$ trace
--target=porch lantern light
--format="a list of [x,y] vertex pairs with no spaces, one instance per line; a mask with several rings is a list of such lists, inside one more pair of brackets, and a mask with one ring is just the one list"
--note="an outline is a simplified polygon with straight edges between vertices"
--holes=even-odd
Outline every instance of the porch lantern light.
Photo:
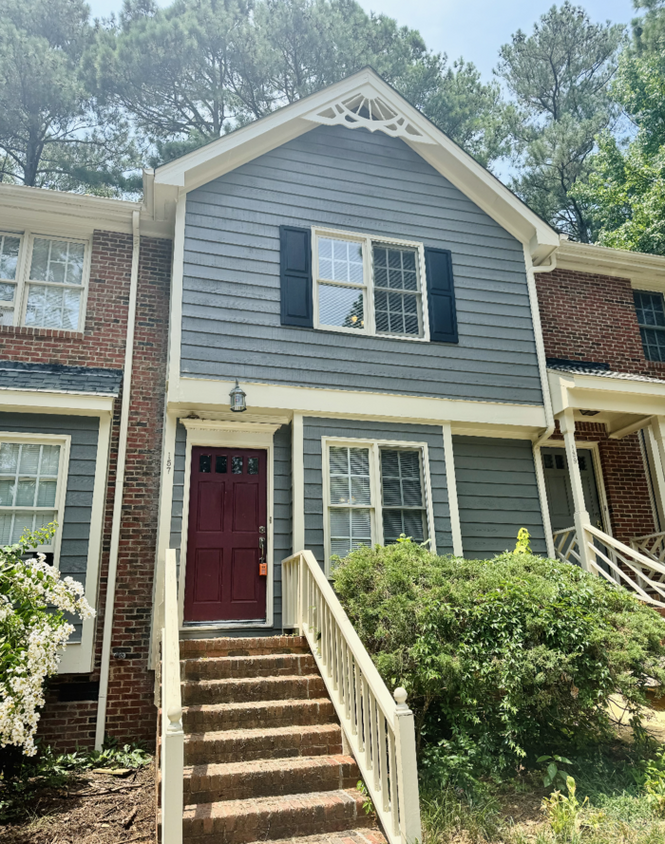
[[238,381],[236,378],[235,387],[229,392],[230,400],[230,410],[233,412],[243,412],[247,410],[246,401],[246,394],[239,386]]

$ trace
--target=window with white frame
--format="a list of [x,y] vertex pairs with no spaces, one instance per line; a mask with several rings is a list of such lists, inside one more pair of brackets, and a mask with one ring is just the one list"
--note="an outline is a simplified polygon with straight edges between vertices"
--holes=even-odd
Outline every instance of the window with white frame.
[[87,241],[42,236],[30,233],[18,234],[0,233],[0,322],[5,325],[22,325],[72,331],[79,331],[83,329],[85,299],[87,280]]
[[431,513],[428,503],[430,499],[426,476],[426,446],[418,444],[352,442],[327,442],[324,450],[327,474],[327,511],[326,515],[327,559],[333,556],[343,557],[363,545],[395,543],[403,533],[415,541],[423,542],[431,536]]
[[[67,444],[61,440],[39,441],[35,439],[18,440],[0,438],[0,545],[14,544],[26,530],[32,532],[54,521],[61,523],[65,481],[63,469],[63,452]],[[55,549],[55,537],[40,550],[52,553]]]
[[314,280],[315,320],[318,327],[332,330],[415,339],[427,339],[426,299],[423,295],[424,253],[422,244],[406,241],[386,240],[358,234],[347,234],[314,229]]

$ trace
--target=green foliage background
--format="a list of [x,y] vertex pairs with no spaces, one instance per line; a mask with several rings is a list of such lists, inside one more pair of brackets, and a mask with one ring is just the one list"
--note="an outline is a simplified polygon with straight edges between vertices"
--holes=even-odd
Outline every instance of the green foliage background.
[[361,548],[342,561],[334,573],[334,586],[353,624],[390,689],[404,685],[415,716],[419,749],[424,767],[441,779],[513,771],[523,762],[534,764],[537,756],[570,742],[582,744],[608,734],[610,726],[607,703],[611,695],[623,694],[638,729],[648,677],[664,682],[665,620],[628,593],[571,565],[534,556],[527,552],[507,553],[488,561],[435,556],[412,542],[403,542],[383,548]]

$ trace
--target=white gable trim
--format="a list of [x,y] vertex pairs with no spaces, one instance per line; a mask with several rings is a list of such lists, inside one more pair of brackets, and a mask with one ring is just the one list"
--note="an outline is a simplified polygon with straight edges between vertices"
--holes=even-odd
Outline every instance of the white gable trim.
[[[188,192],[296,138],[323,123],[342,124],[351,128],[362,127],[401,138],[431,165],[505,229],[528,248],[535,265],[542,264],[559,245],[559,235],[525,205],[504,185],[422,115],[371,69],[365,69],[319,92],[294,103],[155,170],[145,174],[145,190],[148,207],[156,208],[175,200],[181,192]],[[370,116],[361,112],[360,104],[371,104]]]

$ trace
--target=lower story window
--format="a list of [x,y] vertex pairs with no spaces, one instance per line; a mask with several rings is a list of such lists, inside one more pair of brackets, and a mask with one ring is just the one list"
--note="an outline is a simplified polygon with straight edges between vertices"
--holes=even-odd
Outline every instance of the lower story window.
[[424,467],[425,446],[383,444],[379,442],[350,444],[330,442],[327,451],[328,487],[327,494],[327,557],[343,557],[363,545],[395,543],[401,535],[410,536],[414,541],[425,542],[430,535]]
[[[16,543],[24,532],[33,532],[52,522],[61,522],[62,500],[61,490],[63,486],[61,470],[63,443],[28,441],[13,441],[0,439],[0,546]],[[45,552],[54,552],[55,536],[40,548]]]

